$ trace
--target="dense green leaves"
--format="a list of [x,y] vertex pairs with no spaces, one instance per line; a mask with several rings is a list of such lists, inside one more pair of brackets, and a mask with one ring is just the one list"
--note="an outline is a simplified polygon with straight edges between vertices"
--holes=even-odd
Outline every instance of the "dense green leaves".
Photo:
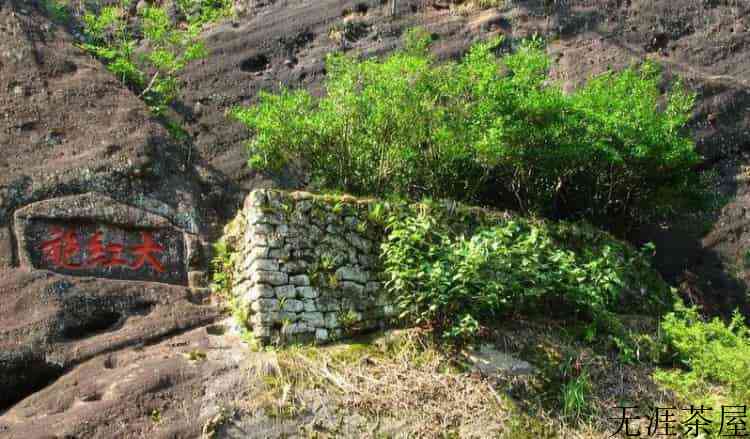
[[464,201],[509,206],[564,217],[584,216],[596,221],[637,220],[657,211],[673,211],[692,201],[700,191],[692,169],[699,161],[691,140],[682,130],[689,116],[694,97],[679,83],[673,85],[661,107],[658,67],[648,61],[641,66],[599,76],[572,94],[564,94],[559,86],[548,79],[549,60],[539,40],[527,40],[512,54],[496,57],[501,40],[476,44],[461,62],[436,63],[426,50],[424,34],[412,33],[406,49],[381,60],[361,60],[340,54],[330,55],[327,65],[326,96],[318,100],[305,91],[282,90],[279,94],[262,94],[257,106],[234,109],[233,114],[253,131],[249,146],[251,167],[275,170],[290,162],[306,164],[318,186],[360,194],[446,197]]
[[[436,324],[444,333],[453,337],[469,335],[471,331],[501,315],[551,311],[573,317],[591,318],[604,324],[611,312],[644,309],[663,302],[668,297],[668,288],[650,268],[646,257],[606,234],[584,224],[561,223],[553,224],[520,219],[509,220],[497,225],[481,229],[469,238],[452,234],[431,215],[421,215],[391,218],[388,227],[389,235],[383,246],[383,257],[389,280],[387,285],[402,312],[402,316],[414,322]],[[622,303],[627,296],[631,304]]]
[[743,317],[739,312],[735,312],[728,324],[717,318],[707,321],[703,319],[695,307],[687,307],[678,301],[674,310],[663,319],[662,326],[664,342],[669,346],[676,360],[683,369],[661,370],[654,374],[658,381],[675,391],[684,400],[694,404],[705,404],[710,407],[719,407],[723,405],[740,405],[746,403],[750,397],[750,333]]

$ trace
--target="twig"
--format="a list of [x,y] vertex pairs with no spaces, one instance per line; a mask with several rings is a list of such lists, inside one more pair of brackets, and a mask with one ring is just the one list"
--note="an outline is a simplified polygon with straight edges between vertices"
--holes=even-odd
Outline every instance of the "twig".
[[492,386],[489,382],[486,382],[487,386],[491,393],[495,398],[499,405],[502,406],[502,401],[500,397]]
[[139,96],[139,98],[144,96],[146,93],[150,91],[159,75],[160,72],[157,71],[152,78],[148,85],[142,92]]

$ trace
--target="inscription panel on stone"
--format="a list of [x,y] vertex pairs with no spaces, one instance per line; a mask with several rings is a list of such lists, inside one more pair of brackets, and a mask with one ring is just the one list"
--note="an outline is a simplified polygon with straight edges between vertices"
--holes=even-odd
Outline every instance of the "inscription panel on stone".
[[112,225],[81,221],[60,221],[41,219],[32,219],[25,230],[27,249],[34,267],[71,275],[100,277],[125,280],[137,280],[184,284],[187,280],[184,237],[180,231],[167,228],[145,229],[116,227]]

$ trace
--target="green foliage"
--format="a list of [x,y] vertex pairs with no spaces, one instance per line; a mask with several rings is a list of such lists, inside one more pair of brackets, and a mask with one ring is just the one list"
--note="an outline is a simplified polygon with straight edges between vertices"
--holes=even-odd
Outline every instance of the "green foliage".
[[[382,248],[382,255],[388,279],[387,286],[401,312],[401,317],[418,324],[428,323],[436,326],[446,337],[462,339],[477,333],[479,326],[495,320],[498,316],[518,312],[555,312],[592,319],[605,329],[612,326],[612,311],[652,309],[668,296],[668,289],[659,276],[650,269],[645,255],[584,224],[551,224],[520,219],[509,220],[493,226],[481,228],[469,238],[452,233],[431,215],[421,213],[411,216],[390,218],[387,228],[389,234]],[[625,297],[638,299],[629,304],[621,303]]]
[[559,216],[581,216],[610,223],[611,219],[640,220],[651,214],[669,212],[700,200],[700,183],[691,169],[700,159],[689,136],[683,130],[695,98],[679,81],[671,87],[664,106],[660,106],[660,76],[658,67],[651,62],[619,72],[600,75],[572,94],[565,94],[557,84],[548,80],[549,59],[539,39],[526,40],[515,53],[499,58],[495,55],[502,41],[498,39],[475,45],[461,62],[437,63],[428,52],[429,36],[417,30],[408,34],[406,48],[381,60],[334,54],[327,59],[326,97],[316,98],[304,90],[260,94],[257,106],[233,109],[232,115],[250,128],[254,137],[248,142],[250,166],[273,171],[291,162],[306,164],[316,184],[329,189],[382,196],[398,195],[415,198],[425,195],[495,205],[514,205],[524,210]]
[[578,376],[563,384],[561,388],[561,392],[562,412],[564,417],[577,419],[585,412],[588,407],[587,400],[592,389],[592,386],[587,374],[584,372]]
[[736,310],[728,324],[717,318],[708,321],[703,320],[695,307],[687,307],[681,302],[676,302],[674,311],[664,317],[662,324],[665,342],[670,347],[676,361],[684,369],[656,371],[655,379],[675,391],[681,398],[695,404],[705,403],[717,406],[724,404],[743,404],[750,400],[750,332],[742,315]]
[[[87,11],[82,18],[83,30],[86,40],[81,46],[107,65],[108,69],[141,96],[155,114],[161,115],[178,95],[180,86],[178,75],[189,62],[207,56],[206,48],[196,38],[205,24],[226,16],[231,12],[231,0],[183,0],[177,2],[186,17],[187,22],[183,25],[171,21],[165,6],[148,5],[131,21],[127,14],[129,0],[121,0],[119,4],[103,7],[97,11]],[[142,45],[147,49],[141,52],[135,50]],[[142,35],[142,39],[138,40],[137,35]]]
[[193,27],[200,29],[205,25],[233,16],[233,0],[174,0],[180,13],[183,14],[188,24]]
[[69,1],[57,0],[41,0],[42,7],[52,20],[60,24],[64,24],[69,20],[70,16]]
[[214,245],[214,256],[211,262],[212,276],[212,281],[211,288],[213,292],[225,298],[232,298],[231,289],[233,282],[234,260],[235,251],[228,245],[224,239],[217,241]]
[[161,424],[163,420],[161,410],[157,408],[155,410],[154,408],[150,414],[150,418],[153,423],[157,424]]

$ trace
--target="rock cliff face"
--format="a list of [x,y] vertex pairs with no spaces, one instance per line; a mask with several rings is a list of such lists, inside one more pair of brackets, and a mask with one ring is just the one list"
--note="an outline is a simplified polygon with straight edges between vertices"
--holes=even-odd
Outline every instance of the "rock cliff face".
[[[721,179],[716,191],[726,199],[703,229],[663,223],[634,233],[633,240],[655,240],[660,268],[670,279],[684,283],[695,299],[715,309],[732,307],[750,279],[747,258],[750,241],[748,172],[750,141],[750,3],[743,0],[664,0],[508,1],[500,8],[481,9],[468,2],[458,5],[443,1],[399,0],[392,15],[391,4],[378,1],[310,0],[238,1],[238,16],[203,33],[210,57],[190,65],[183,74],[185,85],[175,109],[190,136],[187,142],[176,143],[140,100],[96,61],[75,46],[71,30],[50,20],[40,1],[8,0],[0,3],[0,389],[0,406],[9,409],[0,419],[0,436],[19,437],[72,434],[81,437],[193,437],[216,413],[215,406],[232,386],[237,363],[227,362],[211,333],[221,313],[207,301],[201,271],[192,268],[169,280],[158,276],[161,259],[138,259],[166,246],[185,245],[182,258],[188,257],[187,243],[149,241],[140,233],[152,230],[133,220],[120,223],[89,213],[66,214],[67,196],[88,194],[94,204],[111,202],[164,218],[169,227],[196,238],[193,266],[206,268],[209,256],[205,250],[251,189],[268,185],[300,186],[305,180],[295,169],[278,176],[256,175],[245,166],[244,129],[224,115],[233,105],[253,103],[258,91],[301,86],[320,92],[325,53],[340,49],[375,57],[398,47],[403,30],[421,24],[436,36],[435,53],[443,58],[460,56],[472,42],[503,33],[511,42],[538,32],[551,38],[549,48],[555,62],[553,77],[571,88],[593,74],[649,57],[661,62],[669,76],[680,75],[699,95],[691,126],[700,149]],[[64,231],[59,237],[51,230],[19,236],[23,213],[38,201],[60,207],[39,221]],[[209,361],[196,365],[180,354],[199,348],[209,350]],[[156,411],[174,423],[144,422]],[[26,259],[27,243],[44,245]],[[75,225],[78,232],[66,235],[63,228]],[[75,264],[89,264],[86,272],[74,270]],[[105,382],[118,382],[117,388],[106,388]],[[47,243],[59,238],[63,247]],[[336,32],[344,26],[357,32]],[[217,380],[227,386],[217,391]]]

